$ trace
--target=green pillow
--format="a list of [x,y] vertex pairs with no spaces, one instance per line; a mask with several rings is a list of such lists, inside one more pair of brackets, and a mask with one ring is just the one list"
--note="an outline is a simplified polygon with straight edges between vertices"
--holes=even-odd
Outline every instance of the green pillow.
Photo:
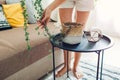
[[2,5],[0,3],[0,32],[2,30],[11,29],[10,25],[9,25],[8,21],[7,21],[2,8]]

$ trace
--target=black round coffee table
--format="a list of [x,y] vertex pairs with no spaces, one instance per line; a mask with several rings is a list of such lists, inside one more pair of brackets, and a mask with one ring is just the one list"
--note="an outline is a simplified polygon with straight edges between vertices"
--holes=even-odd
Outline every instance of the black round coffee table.
[[[62,34],[59,34],[55,35],[52,39],[51,37],[50,41],[52,45],[53,62],[53,72],[54,80],[55,80],[55,60],[54,51],[55,47],[65,50],[67,50],[67,62],[68,60],[68,54],[69,56],[68,51],[81,52],[87,52],[85,53],[90,52],[96,52],[98,55],[97,65],[96,80],[97,80],[99,79],[99,75],[100,76],[100,80],[102,80],[102,74],[103,62],[104,50],[108,49],[109,48],[113,45],[113,40],[109,37],[105,35],[103,35],[103,36],[99,41],[95,42],[89,42],[85,36],[84,35],[80,44],[78,44],[72,45],[64,43],[63,41],[62,43],[62,36],[63,38]],[[69,74],[68,65],[67,68],[67,78],[69,78]],[[99,73],[100,70],[100,74]]]

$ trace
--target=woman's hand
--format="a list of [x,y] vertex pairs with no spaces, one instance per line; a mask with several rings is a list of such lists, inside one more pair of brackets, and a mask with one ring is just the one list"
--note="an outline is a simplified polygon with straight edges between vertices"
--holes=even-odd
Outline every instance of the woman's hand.
[[65,1],[66,0],[54,0],[45,10],[43,13],[43,14],[41,19],[37,21],[38,25],[38,26],[43,28],[45,24],[46,25],[48,23],[51,15],[51,12],[57,7]]
[[44,26],[45,25],[49,22],[52,10],[51,12],[51,9],[47,8],[48,9],[44,9],[46,10],[44,11],[41,19],[37,21],[39,27],[43,28]]

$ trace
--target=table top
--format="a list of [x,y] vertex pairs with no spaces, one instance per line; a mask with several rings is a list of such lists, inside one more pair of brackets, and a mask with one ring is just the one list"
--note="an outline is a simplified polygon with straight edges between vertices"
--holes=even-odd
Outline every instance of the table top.
[[50,40],[52,44],[54,47],[58,47],[58,48],[71,51],[80,52],[93,52],[103,50],[110,48],[113,44],[113,42],[112,38],[108,37],[109,36],[103,35],[103,36],[99,41],[95,42],[89,42],[85,36],[82,37],[82,39],[81,43],[73,45],[67,44],[63,42],[62,43],[61,36],[62,38],[61,34],[58,34],[56,35]]

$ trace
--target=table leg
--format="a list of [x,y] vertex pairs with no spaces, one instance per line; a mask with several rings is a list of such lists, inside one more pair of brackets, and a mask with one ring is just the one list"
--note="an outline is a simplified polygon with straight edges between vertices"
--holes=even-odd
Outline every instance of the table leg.
[[103,60],[104,54],[104,50],[102,50],[102,52],[101,57],[102,55],[101,60],[101,69],[100,76],[100,80],[102,80],[102,76],[103,64]]
[[69,66],[69,61],[68,60],[69,54],[67,50],[67,78],[69,78],[69,68],[68,70]]
[[98,54],[98,58],[97,65],[97,71],[96,80],[100,79],[99,78],[99,73],[100,61],[100,52],[102,51],[97,51],[96,53]]
[[54,80],[55,80],[55,59],[54,50],[54,46],[52,44],[52,48],[53,58],[53,74]]
[[67,79],[65,80],[71,80],[69,76],[69,51],[67,51]]

